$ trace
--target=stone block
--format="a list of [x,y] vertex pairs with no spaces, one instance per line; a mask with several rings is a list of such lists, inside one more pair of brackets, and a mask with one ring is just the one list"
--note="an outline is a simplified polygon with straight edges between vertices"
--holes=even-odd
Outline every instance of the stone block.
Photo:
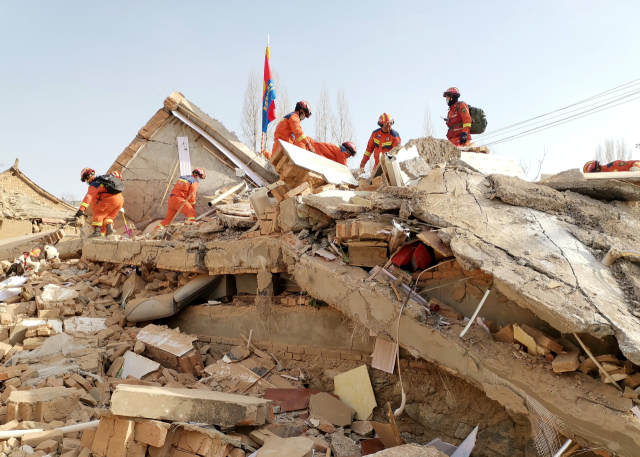
[[159,421],[150,420],[148,421],[141,421],[135,424],[135,434],[134,438],[136,442],[149,445],[155,447],[163,447],[170,425]]
[[270,413],[270,401],[256,398],[212,391],[127,385],[122,384],[117,387],[111,399],[111,410],[115,415],[163,420],[206,423],[223,426],[242,425],[263,425]]

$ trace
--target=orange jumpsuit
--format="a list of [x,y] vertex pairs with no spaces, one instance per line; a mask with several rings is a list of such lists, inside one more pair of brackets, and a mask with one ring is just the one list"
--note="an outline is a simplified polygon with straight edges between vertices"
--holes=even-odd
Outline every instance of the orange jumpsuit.
[[187,221],[195,221],[196,217],[196,211],[194,208],[196,200],[196,196],[198,185],[198,181],[191,175],[186,175],[179,178],[170,195],[167,214],[164,220],[159,223],[156,229],[160,229],[170,224],[174,216],[178,211],[187,216]]
[[462,146],[460,143],[460,137],[461,133],[466,132],[467,134],[467,141],[465,145],[471,144],[471,139],[470,130],[472,121],[468,105],[463,102],[457,102],[450,107],[448,115],[447,125],[449,129],[447,133],[447,139],[456,146]]
[[617,160],[606,165],[601,166],[602,172],[614,172],[631,171],[631,168],[640,168],[640,160],[633,160],[625,161]]
[[273,155],[280,146],[278,139],[289,143],[294,144],[294,141],[298,142],[301,147],[306,148],[306,145],[309,144],[309,139],[304,133],[300,125],[300,117],[294,112],[292,112],[283,117],[279,122],[274,133],[274,142],[272,152]]
[[106,225],[112,224],[115,218],[123,206],[124,201],[122,193],[114,194],[108,193],[104,185],[94,178],[90,184],[89,189],[80,206],[80,210],[84,212],[89,205],[91,205],[93,213],[92,227],[101,227],[101,233],[106,235]]
[[[316,152],[316,154],[343,165],[347,166],[347,159],[349,156],[347,153],[342,151],[340,147],[331,143],[322,142],[318,142],[314,139],[308,136],[307,138],[314,148]],[[305,148],[305,145],[298,141],[294,141],[294,145],[300,147]]]
[[369,160],[372,153],[374,154],[375,163],[374,166],[374,171],[379,163],[381,154],[385,154],[395,147],[401,144],[401,139],[399,133],[391,128],[388,133],[384,133],[380,127],[378,130],[373,131],[369,140],[362,160],[359,168],[364,168],[366,164]]

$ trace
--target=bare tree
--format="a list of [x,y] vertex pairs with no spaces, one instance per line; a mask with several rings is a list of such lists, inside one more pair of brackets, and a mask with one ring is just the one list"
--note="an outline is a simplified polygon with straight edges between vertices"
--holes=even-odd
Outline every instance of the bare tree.
[[626,140],[622,138],[616,141],[616,152],[617,160],[630,160],[632,152],[631,151],[631,147],[627,145]]
[[616,141],[613,139],[605,139],[602,144],[598,144],[596,150],[595,159],[602,163],[610,163],[616,160],[627,160],[631,159],[632,152],[630,146],[628,146],[625,139],[621,138]]
[[247,146],[256,153],[260,153],[261,129],[261,124],[262,82],[256,70],[252,69],[249,75],[248,80],[247,87],[245,91],[241,120],[242,137]]
[[332,142],[339,145],[346,141],[351,141],[357,148],[357,142],[356,133],[353,120],[353,116],[350,110],[345,91],[341,90],[338,94],[337,99],[337,115],[332,127]]
[[64,201],[68,203],[74,203],[80,200],[76,195],[71,193],[72,192],[63,192],[60,196],[60,198]]
[[[548,153],[548,147],[543,145],[543,153],[541,158],[535,158],[538,163],[538,168],[535,176],[531,181],[537,181],[540,176],[542,167]],[[526,177],[528,177],[531,170],[532,170],[532,166],[531,162],[526,162],[521,158],[519,163]]]
[[325,80],[321,88],[317,111],[314,112],[315,120],[315,132],[314,139],[320,142],[328,142],[330,139],[335,119],[331,106],[328,87]]
[[429,104],[428,105],[428,101],[425,106],[422,135],[424,137],[435,137],[435,129],[432,120],[431,112]]

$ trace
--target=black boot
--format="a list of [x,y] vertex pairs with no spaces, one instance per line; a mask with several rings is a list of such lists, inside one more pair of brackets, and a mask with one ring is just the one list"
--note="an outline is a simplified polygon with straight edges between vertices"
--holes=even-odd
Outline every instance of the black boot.
[[101,235],[101,228],[100,226],[96,226],[95,225],[94,230],[88,237],[100,237]]
[[114,229],[112,224],[107,224],[106,227],[106,234],[107,236],[112,235],[116,233]]

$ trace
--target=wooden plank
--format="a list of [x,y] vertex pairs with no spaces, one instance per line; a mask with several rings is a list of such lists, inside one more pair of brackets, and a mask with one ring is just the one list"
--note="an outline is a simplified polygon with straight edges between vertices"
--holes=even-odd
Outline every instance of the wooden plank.
[[397,353],[397,346],[395,342],[388,341],[380,337],[376,337],[374,349],[372,356],[372,367],[386,372],[392,374],[394,373]]
[[433,248],[436,254],[438,254],[444,258],[453,256],[453,253],[450,247],[445,245],[438,236],[436,232],[432,232],[423,228],[422,233],[418,234],[417,238],[427,245]]

